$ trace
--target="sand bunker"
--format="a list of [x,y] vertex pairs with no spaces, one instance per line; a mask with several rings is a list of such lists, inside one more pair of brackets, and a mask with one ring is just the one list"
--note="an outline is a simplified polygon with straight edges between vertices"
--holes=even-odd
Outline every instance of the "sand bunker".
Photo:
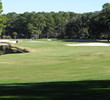
[[68,46],[110,46],[110,44],[104,43],[83,43],[79,44],[65,44]]
[[11,43],[17,43],[19,41],[15,41],[7,40],[0,40],[0,42],[4,42]]

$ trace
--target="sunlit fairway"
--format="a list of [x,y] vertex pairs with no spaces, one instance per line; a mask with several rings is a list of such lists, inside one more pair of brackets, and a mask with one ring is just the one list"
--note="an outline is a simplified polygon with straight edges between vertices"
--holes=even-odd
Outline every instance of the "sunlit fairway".
[[[3,84],[11,84],[13,85],[17,83],[21,84],[25,83],[26,84],[42,83],[61,82],[60,86],[62,84],[64,90],[65,85],[62,83],[63,81],[66,85],[66,82],[81,82],[83,83],[79,83],[82,84],[84,83],[81,81],[97,81],[100,83],[99,81],[109,81],[110,79],[110,47],[71,47],[64,45],[70,43],[75,43],[73,42],[66,42],[59,40],[50,41],[44,40],[33,40],[35,41],[27,40],[23,40],[16,44],[15,45],[20,47],[24,47],[31,51],[30,53],[18,54],[12,54],[0,56],[0,83]],[[90,82],[84,82],[85,86],[89,84],[90,84],[94,85]],[[100,84],[96,82],[94,87],[95,87]],[[69,86],[74,86],[75,83],[71,84],[69,83]],[[46,98],[42,100],[48,100]],[[57,88],[56,84],[55,86],[55,87]],[[93,99],[89,99],[87,100],[91,100]],[[67,85],[66,88],[68,87]]]
[[31,51],[30,53],[18,54],[12,54],[1,56],[0,57],[0,83],[17,83],[36,82],[42,82],[61,81],[67,81],[86,80],[101,80],[110,79],[110,47],[71,47],[65,46],[65,42],[66,44],[68,42],[54,41],[35,41],[31,42],[30,40],[24,40],[26,41],[21,41],[18,45],[17,43],[18,46],[30,48],[29,50]]

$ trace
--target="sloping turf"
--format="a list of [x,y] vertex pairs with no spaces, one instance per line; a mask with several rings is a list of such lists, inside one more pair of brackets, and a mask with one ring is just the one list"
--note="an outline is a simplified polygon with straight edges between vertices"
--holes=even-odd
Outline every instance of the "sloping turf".
[[[0,98],[12,98],[28,98],[26,97],[33,98],[39,98],[39,100],[54,100],[58,99],[62,100],[70,97],[75,98],[79,98],[75,100],[82,100],[79,96],[85,99],[90,100],[94,99],[95,98],[100,98],[99,100],[108,100],[108,99],[104,99],[107,95],[109,99],[109,90],[110,84],[109,85],[110,75],[110,47],[69,47],[64,45],[68,42],[54,41],[45,41],[47,40],[41,41],[31,42],[28,40],[24,40],[17,44],[15,44],[22,47],[26,47],[33,52],[29,53],[21,54],[12,54],[1,56],[0,57],[0,91],[1,95]],[[102,93],[104,97],[103,99],[102,98]],[[22,89],[25,92],[21,92]],[[32,92],[33,94],[30,93]]]

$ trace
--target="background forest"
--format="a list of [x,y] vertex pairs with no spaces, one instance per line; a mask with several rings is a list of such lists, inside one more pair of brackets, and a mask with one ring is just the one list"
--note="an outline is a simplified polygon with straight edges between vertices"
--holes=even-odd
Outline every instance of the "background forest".
[[[2,14],[0,17],[0,37],[3,38],[9,38],[7,39],[14,38],[34,38],[32,39],[41,38],[51,38],[76,39],[108,39],[109,41],[110,27],[110,4],[108,3],[107,3],[102,6],[102,10],[100,11],[93,12],[80,14],[79,13],[69,12],[62,12],[64,11],[56,12],[30,12],[26,12],[22,14],[18,14],[14,12],[6,14]],[[1,11],[2,13],[2,10]]]

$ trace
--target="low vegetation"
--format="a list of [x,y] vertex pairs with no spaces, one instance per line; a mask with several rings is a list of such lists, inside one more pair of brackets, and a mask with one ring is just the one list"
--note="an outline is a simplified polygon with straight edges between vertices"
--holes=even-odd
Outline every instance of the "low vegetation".
[[65,42],[61,40],[51,40],[53,41],[41,40],[34,41],[28,40],[20,40],[22,41],[15,45],[27,48],[31,48],[32,52],[28,53],[16,54],[12,54],[8,55],[0,56],[0,89],[1,94],[0,98],[16,98],[14,99],[21,98],[19,99],[26,98],[36,98],[40,100],[52,99],[53,100],[66,98],[63,100],[66,100],[71,97],[73,98],[77,98],[77,100],[81,100],[81,97],[85,99],[89,98],[91,100],[93,100],[91,98],[100,98],[100,100],[108,100],[103,98],[107,95],[108,95],[109,91],[110,67],[109,69],[110,61],[110,47],[70,47],[65,45],[65,44],[70,43],[75,43],[73,42]]
[[[30,53],[18,54],[1,56],[2,60],[1,58],[0,65],[3,72],[3,69],[6,73],[2,75],[1,76],[1,82],[21,82],[19,81],[23,82],[32,81],[39,82],[44,80],[45,81],[69,80],[90,79],[104,79],[109,78],[109,50],[110,48],[108,47],[71,47],[65,46],[65,42],[57,41],[50,41],[52,42],[46,41],[35,41],[33,42],[29,40],[26,40],[22,42],[15,45],[20,46],[25,48],[31,48],[32,52]],[[7,76],[7,78],[2,78],[2,76]],[[14,75],[12,74],[17,73]],[[15,69],[17,68],[18,70]],[[6,79],[9,78],[8,80]],[[7,75],[8,73],[8,77]],[[10,77],[11,75],[11,79]]]

